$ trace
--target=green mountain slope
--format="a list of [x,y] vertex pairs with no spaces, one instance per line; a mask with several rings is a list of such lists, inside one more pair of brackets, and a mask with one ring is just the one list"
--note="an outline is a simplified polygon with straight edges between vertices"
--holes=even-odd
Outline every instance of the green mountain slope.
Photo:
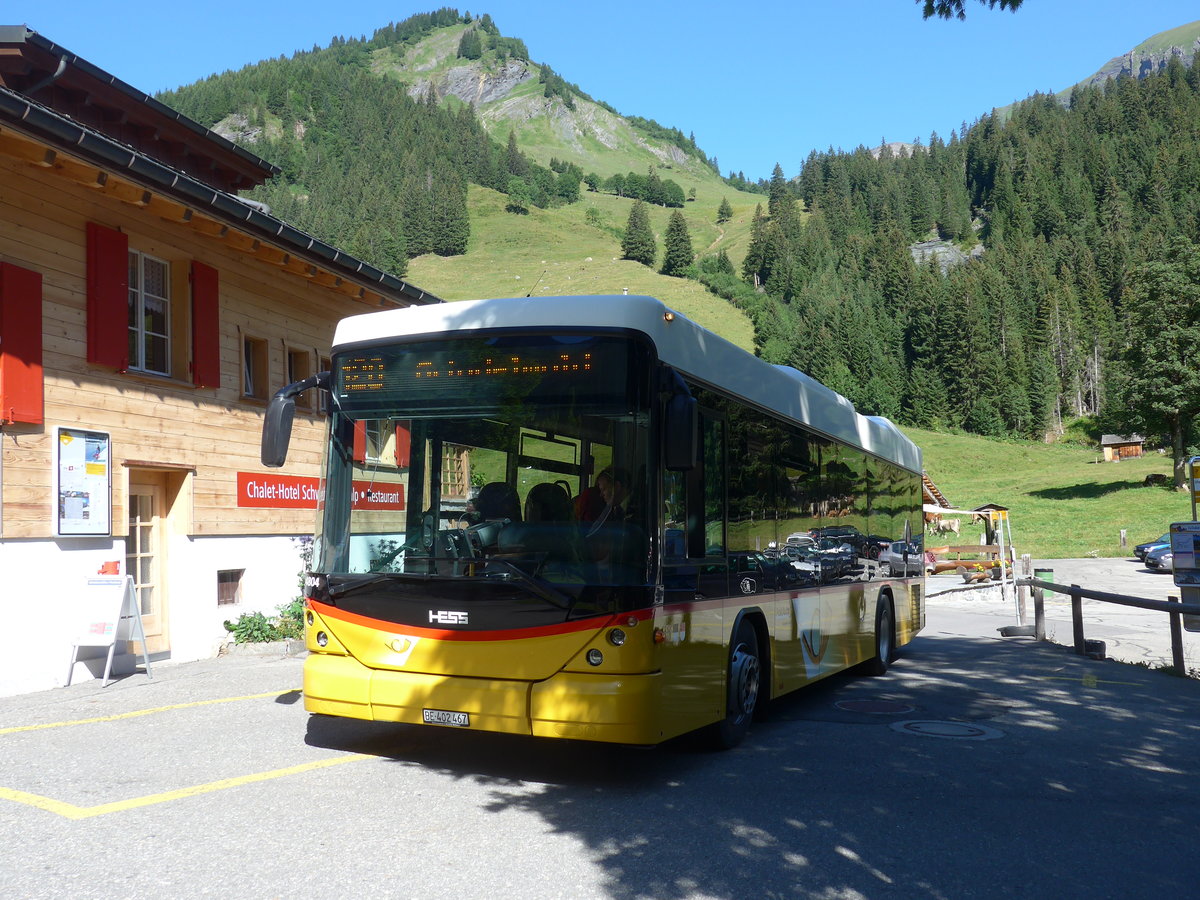
[[[450,106],[471,105],[494,140],[505,144],[511,132],[524,153],[545,166],[556,160],[604,178],[655,169],[661,177],[675,180],[690,198],[683,211],[691,233],[693,249],[699,257],[723,249],[738,267],[746,253],[754,207],[766,198],[730,188],[680,133],[627,119],[569,85],[547,97],[545,80],[556,78],[548,67],[486,49],[477,61],[456,56],[460,40],[477,22],[444,27],[405,48],[387,47],[372,51],[371,71],[404,84],[409,94]],[[588,192],[579,203],[556,210],[537,210],[531,221],[509,214],[493,214],[495,203],[471,199],[473,237],[463,257],[420,256],[410,264],[409,278],[442,297],[502,296],[515,290],[502,274],[496,256],[527,255],[526,270],[537,267],[553,246],[566,241],[577,259],[619,257],[619,232],[628,216],[630,201],[604,192]],[[746,318],[700,288],[621,261],[616,267],[626,271],[617,279],[590,277],[587,292],[628,289],[653,294],[672,304],[679,297],[706,322],[738,322],[736,332],[724,336],[748,347]],[[563,217],[575,225],[589,207],[597,212],[602,226],[580,229],[559,222],[549,234],[541,223]],[[551,292],[581,293],[579,272],[569,281],[560,278]],[[722,199],[727,199],[735,212],[733,219],[719,227],[714,222]],[[656,232],[664,232],[668,211],[653,208],[651,215]],[[538,292],[547,292],[549,277],[540,282]],[[570,238],[556,230],[567,225]]]
[[[532,209],[527,216],[506,212],[507,197],[494,191],[473,187],[468,194],[472,231],[467,253],[457,256],[424,255],[410,261],[408,279],[448,300],[507,296],[577,294],[650,294],[730,341],[753,352],[753,327],[743,312],[711,294],[696,281],[663,276],[637,262],[621,259],[619,229],[623,229],[631,201],[605,194],[586,194],[579,203],[546,210]],[[732,233],[744,237],[754,210],[745,203],[735,207],[735,219],[718,229],[713,223],[716,203],[710,211],[698,201],[685,209],[692,220],[692,244],[697,251],[722,247]],[[661,237],[670,211],[650,206],[651,225]]]
[[[741,311],[698,286],[616,258],[632,201],[609,190],[561,192],[567,169],[580,176],[647,175],[651,168],[663,182],[674,182],[697,257],[724,250],[737,267],[746,253],[754,209],[766,197],[737,191],[725,184],[690,137],[646,119],[626,118],[563,81],[548,66],[531,63],[522,40],[503,36],[487,16],[469,18],[446,8],[379,28],[370,40],[336,39],[329,46],[247,66],[159,96],[163,101],[281,166],[282,177],[253,193],[286,220],[448,299],[503,295],[527,291],[548,266],[536,290],[575,293],[629,290],[656,295],[749,349],[753,344],[751,323]],[[528,215],[505,210],[514,172],[533,190]],[[588,259],[607,261],[610,271],[585,276],[571,266]],[[468,58],[458,55],[464,35],[482,37],[482,50]],[[670,210],[651,206],[652,226],[662,235]],[[733,207],[733,218],[718,227],[715,219],[723,199]],[[470,228],[439,213],[458,209]],[[512,134],[516,151],[506,149]]]

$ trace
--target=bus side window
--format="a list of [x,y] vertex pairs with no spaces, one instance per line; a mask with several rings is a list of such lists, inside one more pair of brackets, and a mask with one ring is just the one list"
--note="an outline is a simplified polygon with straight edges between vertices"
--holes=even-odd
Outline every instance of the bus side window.
[[687,553],[690,558],[723,556],[725,552],[725,470],[724,421],[709,411],[701,410],[701,462],[686,473],[687,512],[686,527]]
[[663,471],[663,499],[664,507],[663,514],[664,530],[663,537],[664,557],[668,560],[681,560],[686,558],[685,528],[686,524],[686,502],[684,473],[676,471]]

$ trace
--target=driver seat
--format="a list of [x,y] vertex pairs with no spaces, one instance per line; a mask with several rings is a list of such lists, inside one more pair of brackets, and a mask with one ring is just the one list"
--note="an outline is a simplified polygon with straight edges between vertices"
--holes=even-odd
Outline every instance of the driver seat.
[[521,522],[521,507],[520,500],[515,488],[505,482],[494,482],[483,485],[474,501],[476,511],[486,520],[508,519],[513,522]]

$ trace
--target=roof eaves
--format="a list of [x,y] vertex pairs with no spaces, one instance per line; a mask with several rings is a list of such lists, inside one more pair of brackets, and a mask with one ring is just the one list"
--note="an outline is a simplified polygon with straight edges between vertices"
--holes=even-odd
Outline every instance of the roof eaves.
[[316,257],[333,268],[385,294],[400,295],[415,303],[427,304],[442,302],[439,298],[291,226],[233,195],[217,190],[74,121],[16,92],[0,86],[0,118],[19,122],[40,139],[69,148],[99,164],[130,174],[146,186],[218,212],[222,217],[298,252]]
[[0,42],[28,43],[54,56],[85,73],[89,76],[153,110],[155,113],[169,118],[201,137],[236,155],[261,171],[264,179],[276,176],[283,170],[273,164],[207,128],[70,51],[25,26],[0,26]]

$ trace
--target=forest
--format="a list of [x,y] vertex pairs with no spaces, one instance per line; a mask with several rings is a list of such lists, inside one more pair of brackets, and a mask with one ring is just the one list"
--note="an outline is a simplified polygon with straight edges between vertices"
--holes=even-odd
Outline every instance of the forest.
[[[984,435],[1040,438],[1083,416],[1108,431],[1136,430],[1191,441],[1190,421],[1173,421],[1167,410],[1155,410],[1142,380],[1147,358],[1170,325],[1194,329],[1198,311],[1185,304],[1188,262],[1200,237],[1200,67],[1173,59],[1164,70],[1141,80],[1124,78],[1073,92],[1066,106],[1052,95],[1035,95],[1014,106],[1007,120],[990,113],[944,141],[934,135],[905,155],[868,151],[811,153],[795,180],[787,180],[777,165],[740,274],[701,260],[701,279],[754,315],[760,353],[771,361],[795,365],[851,398],[862,410],[927,428],[957,428]],[[914,263],[912,244],[937,237],[971,251],[968,263],[943,269],[937,262]]]

